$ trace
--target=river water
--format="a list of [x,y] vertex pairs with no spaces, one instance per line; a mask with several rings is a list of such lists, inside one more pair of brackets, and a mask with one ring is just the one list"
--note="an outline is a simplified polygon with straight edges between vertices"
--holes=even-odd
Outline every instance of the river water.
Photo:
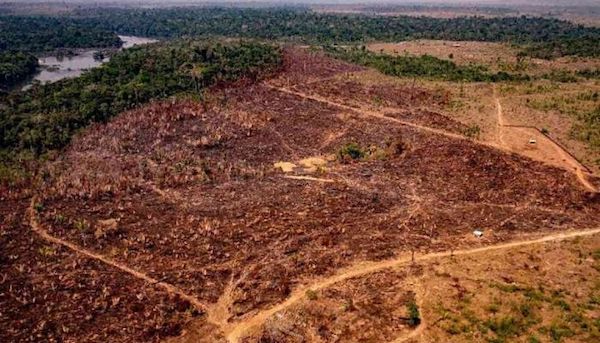
[[[101,61],[94,59],[94,53],[98,51],[91,49],[89,50],[84,50],[73,56],[58,57],[56,56],[48,56],[39,58],[40,69],[38,73],[34,75],[31,81],[24,85],[24,90],[30,87],[33,81],[37,80],[42,83],[51,83],[66,78],[70,78],[79,76],[86,70],[97,67],[109,60],[108,57]],[[123,43],[122,49],[126,49],[137,45],[141,45],[156,42],[156,40],[147,38],[131,36],[119,36]]]

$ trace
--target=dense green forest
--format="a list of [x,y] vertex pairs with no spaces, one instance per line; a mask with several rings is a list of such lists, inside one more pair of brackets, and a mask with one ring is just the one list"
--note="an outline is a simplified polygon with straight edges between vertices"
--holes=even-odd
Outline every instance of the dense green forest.
[[38,66],[38,58],[29,53],[17,51],[6,51],[4,52],[0,52],[0,92],[4,88],[9,87],[21,81],[28,76],[35,72]]
[[38,63],[34,53],[48,52],[60,49],[67,49],[101,47],[119,47],[122,43],[117,35],[113,32],[90,25],[81,20],[62,17],[58,18],[38,16],[34,17],[0,16],[0,91],[24,80],[36,71]]
[[188,8],[157,9],[87,9],[74,12],[76,17],[85,18],[90,25],[124,34],[165,38],[186,36],[211,35],[273,39],[282,39],[321,44],[373,41],[398,41],[423,38],[432,39],[511,42],[531,46],[524,51],[529,55],[548,58],[565,55],[600,56],[600,28],[586,27],[555,19],[524,17],[499,18],[465,17],[448,19],[427,17],[347,15],[316,13],[308,10],[296,9]]
[[64,17],[55,17],[37,16],[33,17],[13,16],[0,16],[0,52],[7,50],[33,52],[43,52],[66,48],[69,49],[99,47],[119,47],[122,43],[119,38],[114,32],[91,25],[84,20]]
[[255,79],[278,68],[281,62],[280,50],[274,46],[257,43],[213,43],[184,40],[127,49],[116,54],[109,62],[98,68],[93,69],[74,79],[67,79],[51,84],[35,86],[27,92],[14,92],[0,99],[0,148],[2,160],[9,160],[20,152],[28,152],[35,156],[54,149],[59,149],[66,145],[75,132],[93,122],[105,121],[118,113],[154,99],[159,99],[178,93],[192,91],[197,92],[218,82],[225,82],[243,78]]
[[504,72],[491,73],[485,67],[473,65],[467,66],[459,66],[451,61],[440,59],[429,55],[417,56],[393,56],[385,54],[380,54],[368,51],[364,46],[360,48],[355,47],[347,48],[324,47],[325,51],[330,55],[350,62],[374,68],[385,74],[394,76],[405,77],[416,77],[447,81],[470,82],[485,82],[516,81],[529,80],[528,75],[512,74]]
[[600,56],[600,28],[585,27],[556,19],[525,17],[503,17],[499,18],[465,17],[448,19],[426,17],[349,15],[317,13],[306,9],[282,8],[171,8],[144,9],[101,8],[88,8],[73,11],[70,16],[52,17],[0,16],[0,51],[7,49],[35,52],[63,48],[119,46],[120,42],[115,33],[150,37],[175,38],[190,36],[217,36],[280,39],[319,44],[376,41],[398,41],[416,39],[433,39],[510,42],[524,46],[524,52],[532,57],[550,58],[567,55]]

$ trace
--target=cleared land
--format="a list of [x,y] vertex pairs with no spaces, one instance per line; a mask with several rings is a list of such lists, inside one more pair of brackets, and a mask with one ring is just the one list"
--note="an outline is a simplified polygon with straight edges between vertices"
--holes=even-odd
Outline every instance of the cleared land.
[[[2,237],[6,246],[0,279],[1,331],[3,340],[37,341],[59,336],[68,341],[157,341],[167,339],[177,342],[260,341],[378,341],[446,335],[445,324],[435,318],[427,283],[444,280],[439,287],[454,287],[452,279],[429,272],[430,268],[463,268],[445,261],[454,255],[470,264],[478,252],[501,263],[504,250],[531,249],[562,237],[561,231],[575,232],[572,236],[593,237],[600,226],[600,197],[589,190],[573,170],[524,157],[495,142],[477,141],[464,134],[470,125],[448,116],[445,110],[453,100],[451,93],[409,83],[374,83],[361,68],[300,50],[287,49],[282,74],[263,83],[213,89],[204,103],[181,99],[154,103],[125,113],[105,124],[94,125],[78,136],[64,154],[41,172],[42,186],[31,194],[2,192]],[[420,308],[424,322],[415,324],[410,309],[413,304]],[[500,277],[485,268],[476,277]],[[598,179],[586,174],[584,179],[597,188]],[[595,238],[582,254],[599,247]],[[599,271],[589,268],[584,271],[593,280]],[[597,307],[582,320],[593,322]],[[482,238],[472,237],[475,228],[485,231]],[[444,309],[457,305],[449,300]]]
[[[585,127],[593,126],[594,114],[600,107],[600,86],[597,80],[569,80],[572,82],[561,82],[564,74],[585,70],[597,70],[600,66],[598,59],[560,58],[554,60],[518,59],[516,50],[505,44],[478,42],[459,42],[422,40],[413,42],[372,44],[367,47],[372,51],[400,55],[406,54],[419,56],[425,54],[452,61],[460,65],[480,65],[494,71],[519,72],[535,76],[552,75],[547,79],[534,80],[530,82],[510,83],[498,86],[496,90],[490,84],[472,83],[458,83],[420,80],[415,83],[431,91],[446,95],[449,100],[444,108],[439,108],[446,114],[472,128],[477,128],[477,136],[482,140],[503,145],[506,141],[511,143],[510,149],[530,157],[550,161],[552,156],[560,156],[552,145],[545,147],[543,143],[549,138],[563,147],[578,160],[583,170],[598,174],[600,170],[600,144],[596,135]],[[499,135],[503,130],[498,130],[497,100],[503,109],[504,124],[512,128],[507,139],[502,142]],[[406,85],[415,84],[413,80],[391,81],[378,75],[373,82],[398,82]],[[531,138],[543,144],[528,144]],[[562,157],[553,164],[562,163]]]
[[541,75],[553,72],[582,70],[587,69],[596,69],[600,67],[599,59],[569,56],[548,60],[533,58],[517,58],[519,50],[507,43],[480,42],[468,41],[420,40],[396,43],[372,43],[367,45],[368,49],[374,52],[381,52],[394,55],[402,55],[406,54],[420,56],[426,54],[443,59],[451,60],[460,65],[474,64],[484,66],[493,71],[520,72],[526,72],[531,75]]

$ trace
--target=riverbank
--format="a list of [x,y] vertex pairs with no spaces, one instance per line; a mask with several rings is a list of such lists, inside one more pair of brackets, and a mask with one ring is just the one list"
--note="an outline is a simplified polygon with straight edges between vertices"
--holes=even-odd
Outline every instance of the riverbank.
[[[97,67],[110,60],[111,50],[116,53],[116,51],[133,47],[137,45],[142,45],[155,42],[158,40],[143,37],[129,36],[118,35],[123,43],[120,49],[79,49],[74,51],[74,54],[64,55],[66,54],[53,54],[39,57],[39,70],[28,80],[17,87],[23,90],[28,90],[34,83],[38,82],[43,84],[55,82],[63,79],[77,77],[87,70]],[[105,56],[104,58],[98,58],[98,52]]]

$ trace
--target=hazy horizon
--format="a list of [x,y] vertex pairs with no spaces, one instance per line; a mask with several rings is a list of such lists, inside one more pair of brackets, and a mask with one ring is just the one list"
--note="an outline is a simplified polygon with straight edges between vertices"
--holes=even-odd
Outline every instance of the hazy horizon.
[[60,1],[54,0],[0,0],[0,3],[11,3],[15,4],[34,3],[86,4],[109,4],[146,5],[163,4],[163,5],[174,4],[196,4],[200,5],[205,4],[287,4],[295,5],[306,4],[336,5],[334,4],[353,4],[358,5],[362,4],[403,5],[467,5],[472,6],[483,5],[488,6],[492,5],[497,6],[594,6],[596,5],[600,7],[597,0],[492,0],[423,0],[419,1],[411,0],[270,0],[266,1],[260,0],[240,0],[236,1],[226,0],[152,0],[148,1],[132,0],[64,0]]

